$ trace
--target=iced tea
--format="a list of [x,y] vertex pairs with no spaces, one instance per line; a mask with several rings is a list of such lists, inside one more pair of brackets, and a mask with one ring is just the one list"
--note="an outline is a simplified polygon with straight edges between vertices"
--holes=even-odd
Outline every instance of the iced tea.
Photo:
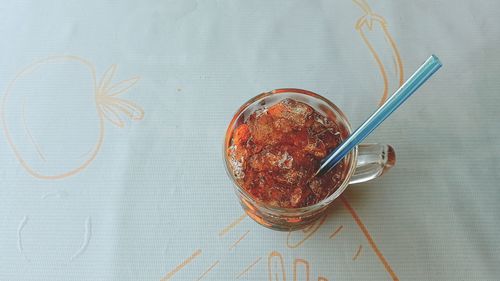
[[312,177],[320,165],[320,161],[342,141],[341,127],[331,118],[323,115],[312,107],[304,103],[291,98],[285,98],[271,106],[261,106],[244,119],[239,121],[232,132],[230,143],[226,151],[231,172],[240,186],[257,201],[279,208],[299,208],[316,204],[333,193],[343,183],[348,165],[343,161],[327,173],[320,177]]

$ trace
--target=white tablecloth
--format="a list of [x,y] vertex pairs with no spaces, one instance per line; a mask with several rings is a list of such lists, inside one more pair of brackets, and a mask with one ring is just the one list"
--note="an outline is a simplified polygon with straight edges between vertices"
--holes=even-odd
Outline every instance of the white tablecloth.
[[[0,7],[0,84],[2,99],[0,145],[0,280],[399,280],[500,280],[500,134],[500,47],[500,2],[492,1],[208,1],[91,1],[4,1]],[[223,168],[222,147],[224,132],[233,112],[248,99],[270,89],[289,87],[307,89],[327,97],[345,110],[355,128],[376,108],[385,93],[390,93],[433,52],[441,58],[444,67],[369,138],[369,142],[391,143],[397,151],[397,165],[383,177],[372,182],[349,187],[325,218],[309,229],[291,233],[267,230],[244,215]]]

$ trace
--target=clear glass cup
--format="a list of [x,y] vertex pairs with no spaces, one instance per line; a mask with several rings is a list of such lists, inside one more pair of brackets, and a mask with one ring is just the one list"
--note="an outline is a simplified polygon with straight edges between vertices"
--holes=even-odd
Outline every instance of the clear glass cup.
[[362,144],[353,149],[344,160],[347,166],[341,181],[333,193],[316,204],[299,208],[280,208],[266,204],[255,199],[239,185],[232,171],[227,152],[234,129],[256,110],[264,106],[269,107],[286,98],[291,98],[307,104],[336,123],[340,130],[341,139],[345,139],[352,131],[351,126],[343,112],[334,104],[322,96],[306,90],[288,88],[286,89],[278,89],[258,95],[242,105],[234,115],[226,131],[223,152],[226,171],[234,186],[236,193],[245,212],[258,223],[266,227],[277,230],[294,230],[303,228],[320,218],[332,202],[342,194],[349,184],[354,184],[368,181],[380,176],[393,166],[396,161],[395,151],[390,145],[372,144]]

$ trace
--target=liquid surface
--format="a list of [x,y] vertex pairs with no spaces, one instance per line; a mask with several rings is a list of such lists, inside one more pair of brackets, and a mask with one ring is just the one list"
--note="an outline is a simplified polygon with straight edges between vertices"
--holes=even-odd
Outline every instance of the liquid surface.
[[312,177],[320,165],[320,161],[342,141],[339,126],[334,122],[315,110],[310,105],[288,98],[270,107],[262,107],[254,112],[234,129],[230,145],[227,151],[228,157],[233,174],[241,187],[257,200],[276,207],[291,208],[303,207],[315,204],[332,194],[340,185],[345,175],[346,165],[344,160],[326,174],[320,177]]

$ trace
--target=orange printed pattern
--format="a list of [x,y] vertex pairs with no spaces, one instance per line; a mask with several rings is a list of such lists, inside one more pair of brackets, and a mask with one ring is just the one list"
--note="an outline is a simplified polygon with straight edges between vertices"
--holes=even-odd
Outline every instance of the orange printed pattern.
[[176,273],[182,269],[196,258],[201,255],[202,252],[201,249],[199,249],[193,253],[190,257],[185,260],[175,268],[164,276],[165,277],[161,278],[161,281],[166,281],[171,279]]
[[225,235],[240,223],[244,220],[247,215],[245,213],[235,220],[230,224],[219,232],[219,236],[221,237]]
[[[388,97],[389,90],[394,90],[404,83],[403,62],[396,44],[388,29],[386,20],[381,16],[373,12],[365,0],[353,0],[363,11],[365,13],[357,22],[355,26],[363,41],[370,51],[377,64],[384,83],[383,93],[379,105],[382,105]],[[388,48],[392,53],[393,62],[398,83],[389,89],[391,82],[390,81],[387,70],[392,64],[388,62],[383,62],[380,56],[380,52],[385,52]],[[370,40],[369,37],[376,37],[372,39],[378,39],[376,29],[380,29],[384,35],[384,41],[380,40]],[[384,42],[388,42],[389,47],[382,45],[376,43],[380,42]]]
[[249,234],[250,230],[247,230],[237,241],[230,246],[229,250],[231,250],[235,248],[245,237]]
[[274,251],[269,254],[268,259],[268,277],[269,281],[286,281],[286,274],[283,256],[278,252]]
[[113,84],[111,82],[114,77],[117,67],[116,65],[112,65],[103,76],[97,90],[96,97],[96,101],[99,107],[99,113],[116,126],[121,128],[124,127],[125,123],[123,119],[123,115],[132,120],[142,120],[144,116],[144,111],[139,106],[132,102],[118,97],[120,95],[127,91],[139,81],[139,77],[135,77]]
[[197,280],[198,281],[202,280],[209,272],[213,270],[213,268],[219,264],[219,260],[218,260],[212,264]]
[[251,270],[262,258],[263,257],[259,257],[248,266],[240,273],[236,276],[236,279],[238,279],[245,274]]
[[286,243],[288,248],[296,248],[300,246],[314,235],[325,222],[326,218],[327,218],[327,214],[323,215],[323,216],[311,225],[307,227],[301,231],[291,231],[288,233]]
[[[280,253],[276,251],[272,251],[268,257],[268,281],[274,281],[278,280],[282,281],[286,281],[286,276],[285,262],[283,257]],[[293,264],[292,268],[293,276],[293,281],[303,280],[310,281],[311,279],[310,263],[307,260],[299,258],[295,258]],[[328,279],[322,276],[318,277],[318,281],[328,281]],[[304,270],[299,275],[298,270],[301,266]]]
[[360,254],[362,249],[362,245],[359,245],[359,246],[355,254],[352,259],[354,261],[358,258]]
[[[53,180],[66,178],[82,172],[86,168],[94,161],[103,143],[105,131],[104,120],[108,120],[113,124],[119,127],[124,127],[123,117],[133,120],[141,120],[144,116],[144,110],[136,104],[123,98],[117,97],[127,91],[137,83],[140,77],[133,77],[117,83],[112,82],[116,71],[116,65],[112,65],[109,69],[103,76],[99,83],[97,83],[96,72],[94,65],[85,59],[75,56],[53,56],[38,61],[20,71],[8,85],[2,101],[1,110],[1,117],[3,124],[3,129],[7,140],[17,159],[23,168],[31,175],[36,178],[42,179]],[[48,73],[41,73],[42,69],[45,71],[51,71],[52,67],[56,67],[62,63],[78,66],[89,74],[92,85],[89,85],[94,92],[89,94],[94,95],[96,109],[99,120],[98,128],[99,132],[98,137],[92,149],[87,153],[82,156],[86,156],[85,160],[77,159],[72,167],[60,167],[61,172],[48,173],[38,170],[28,159],[30,158],[19,147],[19,143],[15,143],[11,130],[15,127],[8,123],[5,114],[12,92],[20,81],[29,74],[44,75]],[[42,150],[40,145],[29,129],[25,117],[25,101],[23,101],[22,110],[22,122],[29,139],[29,143],[33,145],[38,155],[46,166],[51,164],[49,157]]]
[[331,239],[332,239],[343,229],[343,225],[339,226],[329,237]]
[[25,115],[25,102],[24,100],[22,107],[22,121],[24,129],[30,140],[32,144],[35,148],[40,159],[44,161],[45,162],[47,161],[45,156],[40,146],[36,141],[31,132],[27,124],[26,118]]
[[299,264],[302,264],[305,269],[306,278],[304,279],[299,279],[309,281],[310,279],[310,269],[309,262],[303,259],[296,259],[294,260],[293,273],[293,280],[295,281],[299,280],[298,277],[297,273],[297,269],[299,266]]
[[377,256],[385,268],[388,273],[394,281],[400,280],[399,279],[388,262],[385,258],[382,253],[377,246],[368,230],[355,211],[344,196],[342,195],[339,197],[344,206],[349,212],[364,235],[368,242],[370,246]]

